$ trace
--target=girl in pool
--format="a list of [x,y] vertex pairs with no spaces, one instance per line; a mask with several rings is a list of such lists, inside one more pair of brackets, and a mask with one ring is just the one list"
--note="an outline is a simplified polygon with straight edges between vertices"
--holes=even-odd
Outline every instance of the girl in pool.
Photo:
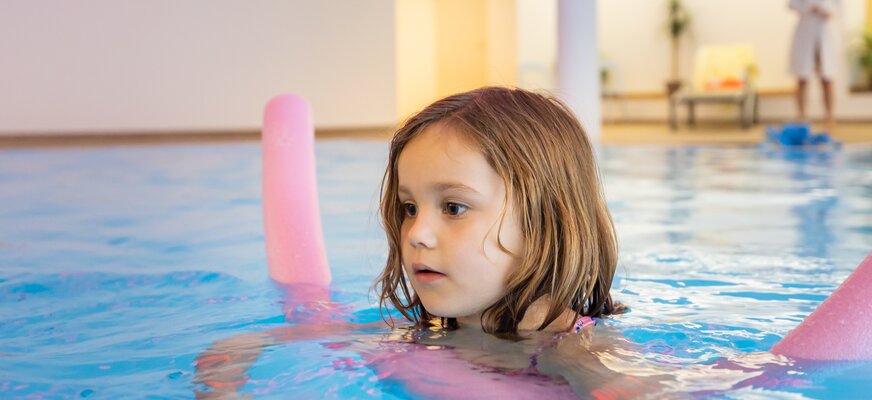
[[[616,238],[599,179],[593,149],[578,121],[561,101],[521,89],[489,87],[451,96],[435,102],[409,119],[394,135],[384,179],[380,210],[390,247],[385,268],[376,284],[382,310],[391,305],[417,326],[440,328],[391,336],[393,342],[446,346],[456,351],[450,355],[405,349],[399,357],[389,352],[374,355],[371,349],[360,349],[373,368],[392,367],[392,378],[407,381],[412,391],[430,396],[471,395],[470,391],[457,392],[457,385],[486,389],[486,396],[544,395],[541,381],[559,377],[571,384],[551,386],[555,395],[580,394],[637,395],[654,383],[613,372],[599,361],[592,350],[609,344],[589,332],[599,318],[622,310],[609,296],[617,260]],[[273,342],[347,333],[354,328],[351,324],[315,323],[233,338],[216,344],[198,360],[199,381],[216,390],[237,389],[245,379],[239,379],[263,347]],[[428,383],[435,375],[453,384],[452,393]],[[415,379],[412,366],[425,369],[430,380]],[[476,365],[476,374],[463,374],[458,362]]]
[[381,304],[389,302],[413,323],[426,325],[438,317],[448,329],[470,327],[499,336],[518,338],[518,331],[564,331],[576,329],[616,310],[609,292],[616,267],[617,255],[615,234],[598,177],[593,150],[579,123],[561,102],[524,90],[491,87],[451,96],[434,103],[408,120],[394,136],[384,180],[380,211],[390,247],[385,268],[378,282]]

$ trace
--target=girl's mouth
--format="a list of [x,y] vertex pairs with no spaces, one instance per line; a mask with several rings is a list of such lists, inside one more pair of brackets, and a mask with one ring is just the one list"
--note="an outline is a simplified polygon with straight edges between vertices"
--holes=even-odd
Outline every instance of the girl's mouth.
[[430,283],[445,277],[445,274],[433,271],[427,270],[423,270],[419,271],[416,271],[415,274],[416,279],[421,283]]
[[417,264],[417,263],[412,266],[416,280],[421,283],[430,283],[440,279],[446,276],[446,275],[440,272],[434,270],[423,264]]

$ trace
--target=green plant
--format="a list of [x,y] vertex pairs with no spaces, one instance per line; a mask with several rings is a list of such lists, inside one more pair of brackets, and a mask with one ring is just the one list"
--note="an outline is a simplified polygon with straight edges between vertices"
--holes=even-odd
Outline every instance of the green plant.
[[669,0],[669,31],[674,41],[675,40],[679,39],[689,25],[690,21],[689,15],[680,0]]
[[858,62],[865,72],[867,77],[867,86],[872,87],[872,32],[867,31],[863,35],[858,54]]
[[677,82],[679,74],[678,68],[679,64],[680,44],[680,39],[690,25],[690,16],[680,0],[669,0],[668,7],[668,30],[671,37],[672,61],[672,80]]

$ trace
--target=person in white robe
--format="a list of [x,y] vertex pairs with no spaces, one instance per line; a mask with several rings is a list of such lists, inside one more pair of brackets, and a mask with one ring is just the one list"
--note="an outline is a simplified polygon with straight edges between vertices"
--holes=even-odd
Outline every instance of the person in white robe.
[[799,13],[799,19],[793,37],[790,59],[790,70],[797,78],[797,84],[796,98],[798,109],[798,118],[806,121],[806,101],[807,83],[815,71],[820,76],[825,110],[825,121],[828,127],[833,127],[833,82],[836,72],[836,64],[838,57],[835,40],[835,33],[832,21],[839,6],[839,0],[789,0],[789,8]]

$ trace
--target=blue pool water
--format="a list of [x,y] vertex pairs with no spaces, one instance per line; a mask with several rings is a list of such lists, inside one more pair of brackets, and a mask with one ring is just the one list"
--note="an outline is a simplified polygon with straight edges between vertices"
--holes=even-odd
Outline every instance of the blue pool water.
[[[260,149],[257,142],[189,145],[0,150],[0,398],[190,398],[209,394],[195,376],[195,358],[216,341],[293,325],[282,313],[283,293],[267,279],[260,204]],[[793,150],[759,147],[604,147],[599,151],[606,190],[620,239],[621,256],[614,296],[633,310],[606,323],[624,340],[624,362],[608,364],[629,375],[669,375],[666,393],[676,396],[727,398],[861,398],[872,390],[872,362],[813,363],[775,358],[764,353],[830,294],[872,248],[872,145],[849,145],[838,151]],[[328,256],[334,272],[332,301],[345,307],[344,320],[366,324],[381,319],[369,289],[387,251],[375,212],[388,143],[379,141],[318,141],[317,152],[321,207]],[[259,398],[420,398],[403,380],[379,372],[368,353],[410,351],[410,346],[385,346],[388,337],[408,337],[408,332],[377,327],[270,345],[252,364],[243,393]],[[458,392],[458,397],[476,396],[474,386]]]

